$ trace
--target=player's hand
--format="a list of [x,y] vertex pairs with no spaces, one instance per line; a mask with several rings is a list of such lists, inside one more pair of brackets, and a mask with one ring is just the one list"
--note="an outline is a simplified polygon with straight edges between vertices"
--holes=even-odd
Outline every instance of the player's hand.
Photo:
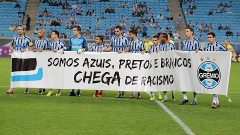
[[56,48],[55,50],[54,48],[53,52],[57,52]]
[[82,52],[87,52],[84,50],[82,50]]
[[36,52],[38,50],[34,49],[33,48],[33,52]]
[[154,52],[150,51],[149,54],[152,54]]
[[44,51],[42,50],[44,49],[40,49],[40,52]]
[[102,53],[100,52],[105,52],[105,49],[100,49],[99,52]]
[[21,49],[21,52],[24,52],[25,50],[26,49]]
[[119,50],[118,49],[118,53],[123,53],[123,51]]
[[139,53],[143,54],[146,52],[143,51]]
[[12,48],[10,48],[10,52],[13,53],[14,51],[14,49]]
[[156,53],[160,52],[158,51],[160,50],[156,50]]

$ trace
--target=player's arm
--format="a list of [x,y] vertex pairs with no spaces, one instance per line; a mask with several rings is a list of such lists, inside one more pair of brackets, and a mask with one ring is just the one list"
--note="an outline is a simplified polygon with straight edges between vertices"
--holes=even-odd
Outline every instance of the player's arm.
[[[33,52],[36,52],[37,51],[35,47],[36,45],[36,41],[37,41],[36,39],[33,46],[33,50],[32,48]],[[35,46],[34,47],[34,45],[35,45]]]
[[71,37],[69,41],[69,46],[67,50],[70,51],[72,50],[72,46]]
[[144,47],[144,42],[141,42],[140,49],[140,53],[142,54],[146,53],[145,46]]
[[150,46],[148,50],[148,53],[150,54],[154,53],[150,50],[152,50],[152,46]]
[[49,41],[45,39],[44,42],[45,40],[45,44],[43,50],[48,50],[46,51],[50,50]]
[[112,37],[110,41],[110,45],[105,49],[102,49],[98,52],[107,52],[112,50],[112,47],[114,43],[113,40],[115,39]]
[[88,46],[86,38],[84,36],[83,41],[83,52],[88,51]]
[[233,53],[234,51],[235,53],[235,51],[231,45],[229,46],[232,47],[228,50]]
[[130,51],[130,47],[128,46],[126,47],[124,52],[129,52]]
[[14,43],[13,45],[14,41],[13,43],[14,39],[13,38],[10,44],[10,52],[13,53],[14,51]]
[[196,53],[200,51],[201,51],[200,44],[196,39],[195,48],[197,49],[195,51]]

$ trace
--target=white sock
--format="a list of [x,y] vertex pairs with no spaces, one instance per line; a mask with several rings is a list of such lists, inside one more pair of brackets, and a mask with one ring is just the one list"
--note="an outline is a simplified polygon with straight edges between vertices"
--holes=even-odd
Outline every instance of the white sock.
[[167,99],[168,99],[168,96],[167,91],[163,91],[164,94],[164,98]]
[[183,96],[185,100],[189,100],[188,99],[186,92],[182,94],[184,95]]

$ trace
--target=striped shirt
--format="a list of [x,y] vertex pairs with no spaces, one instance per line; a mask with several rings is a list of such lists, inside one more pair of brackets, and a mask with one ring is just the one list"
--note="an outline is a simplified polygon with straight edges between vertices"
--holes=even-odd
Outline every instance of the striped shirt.
[[49,43],[49,48],[52,52],[54,49],[59,50],[65,47],[65,43],[61,40],[56,41],[56,42],[52,40],[50,40]]
[[104,49],[108,48],[108,46],[103,44],[102,45],[98,45],[96,44],[92,46],[90,50],[90,52],[98,52],[102,49]]
[[29,37],[25,35],[22,37],[21,37],[18,35],[14,37],[13,38],[11,42],[13,46],[15,51],[19,51],[23,49],[28,49],[30,41],[31,43],[32,41]]
[[133,40],[129,41],[129,43],[130,44],[126,45],[130,47],[130,52],[133,53],[138,53],[140,51],[144,51],[145,50],[144,46],[144,42],[141,40]]
[[119,50],[124,51],[126,47],[128,44],[128,39],[124,36],[116,37],[118,36],[113,36],[110,41],[110,45],[112,46],[112,52],[118,52]]
[[217,42],[215,44],[211,44],[209,43],[205,45],[203,50],[206,51],[227,51],[228,49],[223,45]]
[[175,50],[175,48],[173,44],[169,42],[167,44],[161,43],[160,44],[160,50],[158,51],[165,51],[172,50],[170,51]]
[[38,39],[36,40],[35,41],[35,45],[34,46],[37,51],[42,50],[40,49],[45,50],[49,48],[48,41],[45,37],[43,40]]
[[159,52],[160,48],[160,44],[158,45],[155,46],[155,45],[150,46],[148,50],[148,53],[152,52],[156,52],[158,50]]
[[195,38],[191,39],[193,40],[189,40],[187,39],[182,42],[182,50],[185,51],[190,51],[201,50],[200,47],[199,41]]
[[86,38],[82,36],[78,37],[74,37],[70,38],[69,48],[66,50],[73,51],[78,51],[78,49],[83,49],[87,51],[88,50],[88,46]]

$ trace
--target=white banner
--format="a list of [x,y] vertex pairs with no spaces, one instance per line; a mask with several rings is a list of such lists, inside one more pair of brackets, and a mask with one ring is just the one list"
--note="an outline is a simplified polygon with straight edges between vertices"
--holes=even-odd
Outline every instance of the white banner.
[[78,55],[76,52],[66,52],[63,54],[46,51],[47,52],[16,52],[12,54],[12,61],[11,84],[12,87],[44,88],[69,89],[104,90],[140,91],[194,91],[198,93],[219,94],[227,95],[230,71],[231,59],[231,52],[186,52],[180,51],[162,52],[151,54],[142,54],[124,53],[120,54],[111,52],[103,53],[98,53],[86,52]]

